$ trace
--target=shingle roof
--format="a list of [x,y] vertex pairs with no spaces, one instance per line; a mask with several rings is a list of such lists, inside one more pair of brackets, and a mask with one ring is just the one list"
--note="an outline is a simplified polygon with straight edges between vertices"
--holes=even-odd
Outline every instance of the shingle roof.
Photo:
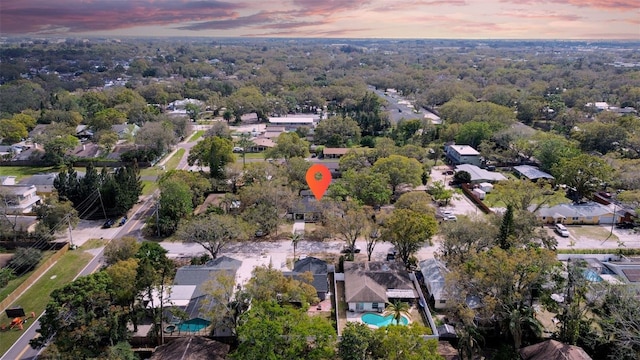
[[191,336],[187,337],[181,337],[158,347],[149,360],[172,360],[176,359],[187,360],[221,360],[226,359],[230,349],[229,345],[204,337],[196,336]]
[[407,271],[403,269],[395,262],[375,262],[345,262],[345,298],[347,302],[386,302],[388,298],[387,293],[387,289],[400,290],[411,290],[416,298],[415,289]]
[[508,180],[505,176],[497,172],[488,171],[477,166],[469,164],[463,164],[456,166],[456,172],[463,171],[468,172],[471,176],[471,182],[484,181],[499,181]]
[[387,302],[388,298],[387,297],[385,288],[372,279],[366,276],[359,276],[356,274],[345,274],[345,282],[350,285],[345,287],[345,300],[348,302]]
[[543,342],[522,348],[519,352],[523,360],[593,360],[581,347],[564,344],[555,340],[548,340]]

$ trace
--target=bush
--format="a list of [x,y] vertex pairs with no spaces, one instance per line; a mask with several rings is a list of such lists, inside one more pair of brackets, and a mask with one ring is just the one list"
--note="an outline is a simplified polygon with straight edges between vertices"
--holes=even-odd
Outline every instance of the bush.
[[160,154],[156,149],[152,149],[142,149],[130,150],[125,152],[120,155],[120,160],[124,162],[132,162],[137,161],[138,163],[145,162],[152,162],[158,158]]
[[6,286],[9,282],[15,278],[15,276],[13,272],[10,268],[4,268],[0,269],[0,288],[2,288]]
[[14,256],[11,260],[8,265],[9,268],[13,269],[15,275],[19,276],[35,268],[38,264],[42,258],[42,253],[40,250],[33,248],[19,248],[15,250]]

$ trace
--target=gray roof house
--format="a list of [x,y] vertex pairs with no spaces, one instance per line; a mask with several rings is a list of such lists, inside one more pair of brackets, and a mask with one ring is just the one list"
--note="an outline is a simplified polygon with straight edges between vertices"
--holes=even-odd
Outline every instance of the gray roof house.
[[[210,322],[207,312],[215,305],[213,299],[207,294],[208,286],[215,286],[216,277],[220,274],[226,274],[234,279],[242,261],[226,256],[222,256],[203,265],[194,265],[184,266],[178,269],[175,276],[169,299],[175,306],[185,311],[187,315],[187,320],[182,322],[184,324],[209,324]],[[227,336],[228,329],[216,329],[216,335],[221,336]],[[171,316],[171,322],[177,323],[181,320]]]
[[128,136],[135,136],[137,132],[138,132],[140,128],[138,125],[134,124],[123,124],[112,125],[111,130],[115,132],[118,136],[120,139],[124,139]]
[[423,277],[423,281],[429,293],[430,297],[432,297],[434,301],[434,305],[436,309],[442,309],[447,307],[448,296],[445,290],[445,276],[447,270],[444,264],[438,260],[433,258],[425,260],[419,262],[419,267]]
[[398,262],[381,261],[377,262],[372,261],[370,262],[344,262],[345,300],[348,304],[349,311],[363,312],[364,311],[383,311],[387,302],[393,299],[405,301],[415,301],[419,297],[408,272],[403,265]]
[[445,146],[445,154],[449,162],[454,165],[465,164],[470,164],[480,166],[482,162],[480,154],[477,150],[472,147],[468,145],[460,145],[452,144]]
[[614,217],[614,211],[607,206],[593,202],[580,204],[560,204],[550,207],[543,207],[538,210],[536,214],[537,218],[544,223],[562,223],[567,225],[598,224],[611,224],[615,221],[617,224],[625,215],[623,210],[616,211],[616,215]]
[[471,176],[471,183],[480,183],[487,182],[491,183],[494,182],[508,180],[505,176],[497,172],[489,171],[481,168],[475,165],[467,164],[456,165],[455,170],[457,172],[464,171],[468,172]]
[[289,272],[284,272],[284,276],[290,276],[300,280],[301,275],[309,271],[313,276],[313,281],[311,285],[316,289],[318,297],[321,301],[325,300],[327,292],[329,291],[328,280],[327,276],[329,271],[333,271],[325,261],[312,257],[306,257],[295,262],[293,271]]
[[551,175],[545,172],[540,170],[536,167],[528,165],[521,165],[519,166],[514,166],[513,169],[517,175],[521,177],[525,177],[532,181],[536,181],[539,179],[543,179],[554,180],[555,178]]

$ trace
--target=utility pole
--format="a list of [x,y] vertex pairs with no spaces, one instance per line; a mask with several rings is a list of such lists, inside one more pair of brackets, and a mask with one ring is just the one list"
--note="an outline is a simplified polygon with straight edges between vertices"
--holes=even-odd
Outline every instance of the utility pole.
[[104,218],[107,219],[106,210],[105,210],[101,195],[100,191],[98,188],[97,190],[99,197],[101,205],[103,212]]
[[70,220],[71,215],[67,215],[68,229],[69,232],[70,246],[71,249],[75,249],[75,245],[73,244],[72,233],[72,228]]
[[159,218],[159,214],[160,204],[159,200],[157,200],[156,205],[156,212],[155,210],[156,216],[157,234],[158,237],[160,237],[160,231]]

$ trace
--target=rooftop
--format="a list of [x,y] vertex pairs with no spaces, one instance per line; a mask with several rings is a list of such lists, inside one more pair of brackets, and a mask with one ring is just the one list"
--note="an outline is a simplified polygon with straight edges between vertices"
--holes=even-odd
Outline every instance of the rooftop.
[[547,173],[540,170],[536,167],[528,165],[522,165],[518,166],[514,166],[513,169],[518,173],[526,177],[531,180],[540,179],[538,178],[554,179],[554,177]]
[[479,152],[472,147],[468,145],[449,145],[449,149],[450,148],[459,154],[463,156],[479,156],[480,154]]
[[474,165],[468,164],[463,164],[456,166],[456,172],[460,171],[464,171],[468,172],[471,176],[471,182],[486,181],[499,181],[508,180],[505,176],[497,172],[493,172],[486,170]]

